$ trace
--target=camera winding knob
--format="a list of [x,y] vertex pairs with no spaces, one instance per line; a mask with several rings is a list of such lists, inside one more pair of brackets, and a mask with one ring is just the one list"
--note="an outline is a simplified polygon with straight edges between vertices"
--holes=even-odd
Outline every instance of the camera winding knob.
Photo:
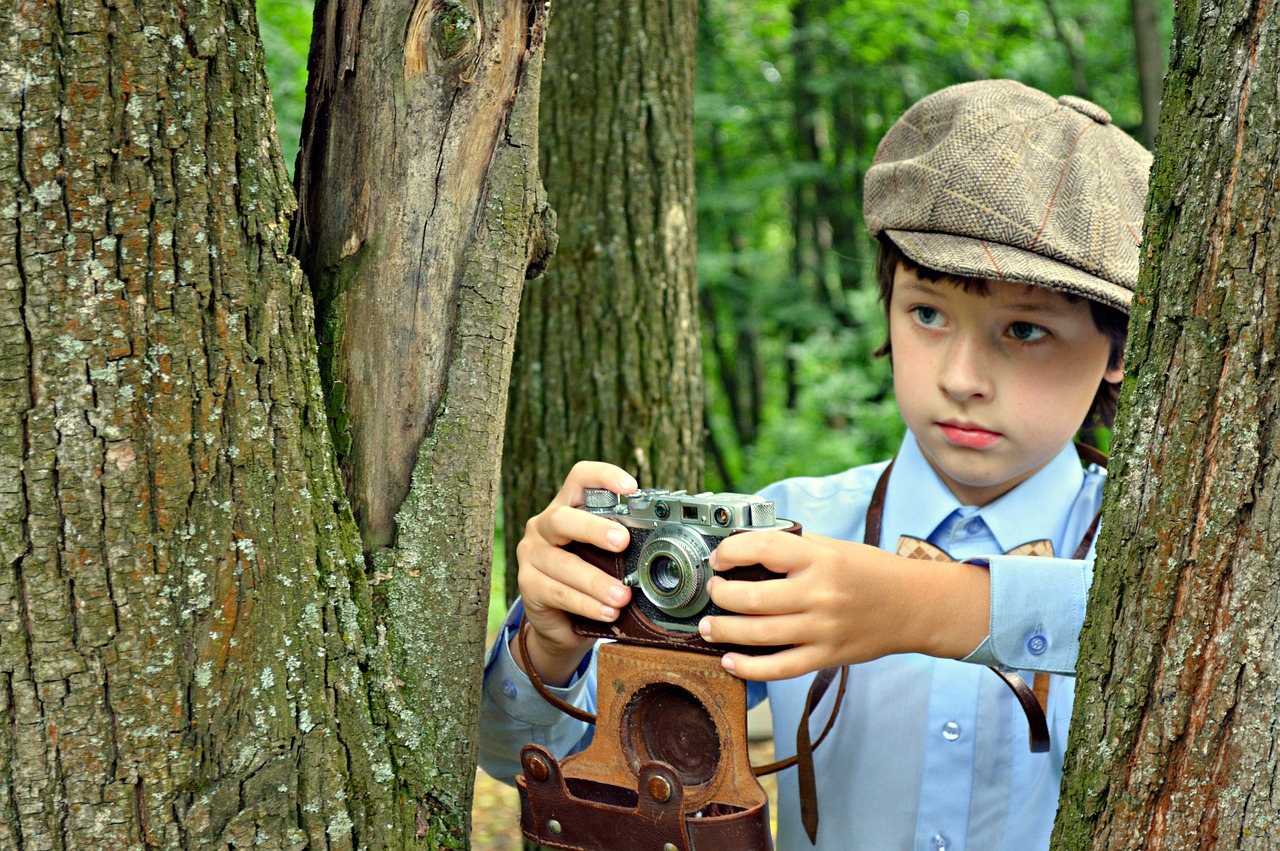
[[610,509],[616,507],[620,500],[619,495],[607,489],[587,488],[584,491],[584,504],[587,509]]

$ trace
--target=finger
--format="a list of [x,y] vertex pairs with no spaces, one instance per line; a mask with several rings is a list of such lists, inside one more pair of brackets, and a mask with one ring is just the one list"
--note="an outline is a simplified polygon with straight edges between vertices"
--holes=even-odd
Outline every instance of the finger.
[[[597,515],[579,508],[561,504],[552,504],[546,510],[532,518],[526,525],[525,536],[520,543],[537,547],[541,541],[557,547],[573,542],[589,544],[613,552],[622,552],[630,540],[630,534],[624,526],[615,520]],[[521,556],[518,544],[517,557]]]
[[725,670],[742,679],[762,681],[768,681],[792,678],[821,669],[826,665],[819,651],[812,646],[802,645],[779,651],[775,653],[755,656],[738,653],[728,653],[723,656],[721,662]]
[[811,631],[807,627],[807,617],[801,614],[762,617],[729,615],[702,618],[699,623],[699,633],[703,639],[713,643],[755,646],[769,646],[802,643],[811,638]]
[[526,598],[526,605],[555,608],[597,619],[612,620],[617,617],[617,610],[630,601],[631,591],[620,580],[589,564],[571,553],[557,547],[543,547],[527,565],[522,564],[518,579],[522,596]]
[[604,488],[620,494],[628,494],[636,490],[638,485],[634,477],[621,468],[604,462],[590,461],[580,461],[571,469],[553,502],[564,505],[581,505],[584,501],[584,492],[586,488]]
[[813,549],[817,544],[793,533],[774,531],[750,531],[732,535],[722,540],[712,554],[711,563],[715,570],[720,571],[739,566],[761,564],[778,573],[789,573],[813,561]]
[[732,580],[716,576],[709,581],[707,587],[712,602],[727,611],[745,615],[780,615],[801,612],[805,607],[798,581],[783,579],[747,581],[743,580]]

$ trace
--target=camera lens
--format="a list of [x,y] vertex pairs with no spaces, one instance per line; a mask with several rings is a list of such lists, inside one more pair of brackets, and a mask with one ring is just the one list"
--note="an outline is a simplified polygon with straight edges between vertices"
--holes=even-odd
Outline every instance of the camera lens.
[[660,528],[647,539],[639,554],[636,576],[639,586],[648,600],[668,615],[682,618],[691,616],[704,609],[710,599],[705,586],[711,573],[709,565],[710,549],[699,534],[681,525],[672,524]]
[[656,588],[663,592],[670,593],[676,590],[681,582],[681,573],[678,565],[670,558],[663,556],[658,556],[651,563],[649,568],[650,578]]

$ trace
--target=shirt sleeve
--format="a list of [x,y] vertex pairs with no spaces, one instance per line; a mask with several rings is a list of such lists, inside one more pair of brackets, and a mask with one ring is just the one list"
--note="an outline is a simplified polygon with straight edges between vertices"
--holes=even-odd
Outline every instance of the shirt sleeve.
[[989,564],[991,584],[991,616],[989,637],[963,661],[1025,670],[1074,675],[1089,588],[1092,580],[1093,562],[1084,560],[1000,555],[980,559]]
[[[594,727],[570,717],[545,701],[510,654],[509,641],[519,623],[523,607],[517,602],[489,652],[484,674],[479,721],[479,765],[492,777],[510,784],[521,771],[520,752],[526,744],[540,744],[560,758],[585,748],[592,738]],[[593,649],[570,683],[562,688],[548,686],[548,691],[562,700],[588,712],[595,712],[596,653]]]

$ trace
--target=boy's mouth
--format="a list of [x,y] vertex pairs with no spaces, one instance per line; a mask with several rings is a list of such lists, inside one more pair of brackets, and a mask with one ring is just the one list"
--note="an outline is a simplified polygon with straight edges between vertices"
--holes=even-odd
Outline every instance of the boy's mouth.
[[946,440],[955,446],[974,449],[984,449],[993,445],[1002,437],[1000,433],[984,429],[978,426],[948,422],[938,422],[938,426]]

